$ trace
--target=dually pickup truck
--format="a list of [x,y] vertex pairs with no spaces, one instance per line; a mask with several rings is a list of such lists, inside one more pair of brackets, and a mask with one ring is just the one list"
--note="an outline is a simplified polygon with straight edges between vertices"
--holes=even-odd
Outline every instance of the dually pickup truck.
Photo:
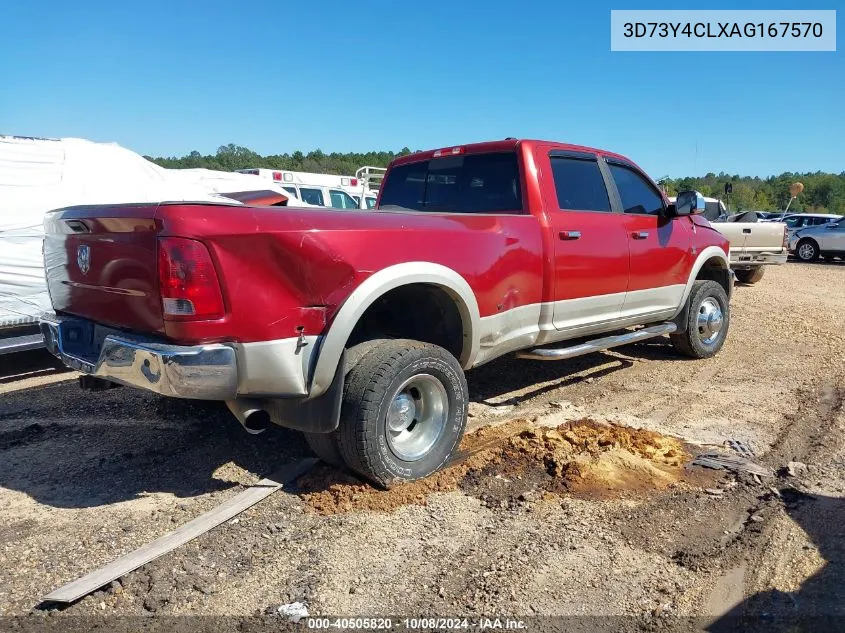
[[374,212],[174,203],[73,207],[49,212],[45,221],[45,273],[55,314],[40,321],[48,349],[82,374],[83,386],[102,388],[115,383],[145,389],[167,396],[225,401],[246,430],[257,433],[274,424],[304,431],[311,447],[324,461],[346,467],[385,487],[429,475],[450,460],[464,432],[469,394],[463,372],[514,351],[527,360],[559,360],[667,334],[678,352],[697,359],[718,353],[728,333],[734,277],[729,267],[728,242],[699,214],[705,205],[697,192],[682,192],[672,205],[645,173],[624,156],[594,149],[551,142],[509,139],[416,153],[396,159],[388,168]]

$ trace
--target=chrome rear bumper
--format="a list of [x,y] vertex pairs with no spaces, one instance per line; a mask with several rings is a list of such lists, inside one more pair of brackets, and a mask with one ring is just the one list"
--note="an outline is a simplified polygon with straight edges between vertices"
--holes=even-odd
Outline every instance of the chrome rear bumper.
[[180,346],[161,343],[114,332],[105,334],[97,344],[96,325],[86,320],[51,315],[40,320],[40,326],[47,349],[70,367],[84,373],[110,381],[155,392],[165,396],[194,399],[223,400],[235,399],[238,391],[237,353],[233,347],[223,344]]
[[730,256],[730,267],[740,269],[748,267],[763,265],[779,265],[787,263],[788,253],[785,249],[781,251],[771,252],[767,251],[737,252],[731,251]]

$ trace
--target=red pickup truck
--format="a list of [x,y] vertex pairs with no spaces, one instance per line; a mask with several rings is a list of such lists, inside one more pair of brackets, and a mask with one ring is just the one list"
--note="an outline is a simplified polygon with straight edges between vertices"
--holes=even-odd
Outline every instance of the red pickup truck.
[[375,210],[369,212],[175,203],[77,207],[52,211],[45,220],[45,266],[55,315],[40,322],[49,350],[83,374],[83,386],[130,385],[174,397],[224,400],[246,429],[258,433],[272,423],[304,431],[313,450],[326,461],[346,466],[382,486],[424,477],[442,466],[453,454],[465,429],[468,396],[464,371],[511,352],[535,360],[557,360],[666,334],[681,353],[700,359],[718,353],[728,332],[733,276],[729,268],[727,241],[699,214],[704,202],[695,192],[682,192],[673,205],[634,163],[616,153],[552,142],[508,139],[411,154],[395,160],[388,169]]

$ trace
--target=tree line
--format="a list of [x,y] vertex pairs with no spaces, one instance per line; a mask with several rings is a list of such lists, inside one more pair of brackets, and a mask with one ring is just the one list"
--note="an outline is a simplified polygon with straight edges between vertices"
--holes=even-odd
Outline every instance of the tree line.
[[[790,204],[790,211],[796,211],[845,214],[845,172],[835,174],[822,172],[806,173],[789,172],[765,178],[711,172],[702,177],[667,178],[660,182],[670,196],[682,190],[696,190],[708,197],[720,198],[725,201],[731,211],[776,211],[785,209],[790,199],[790,186],[797,181],[803,183],[804,191]],[[339,153],[335,152],[327,154],[318,149],[305,153],[300,151],[263,156],[247,148],[233,144],[219,146],[215,154],[202,155],[195,150],[183,157],[145,157],[161,166],[171,168],[204,168],[226,171],[250,168],[262,168],[344,175],[353,175],[358,168],[365,165],[384,167],[395,157],[412,153],[407,146],[398,151],[382,151]],[[726,196],[724,186],[731,183],[732,192]]]
[[184,157],[144,157],[159,165],[168,168],[203,168],[226,171],[231,171],[250,168],[260,168],[341,175],[354,175],[357,169],[363,166],[386,167],[395,157],[411,153],[410,149],[406,147],[398,151],[375,151],[363,153],[333,153],[327,154],[317,149],[306,154],[300,151],[263,156],[245,147],[231,144],[219,147],[214,155],[203,155],[194,150]]
[[[689,177],[663,180],[662,184],[670,195],[685,190],[696,190],[708,197],[721,198],[728,206],[730,211],[780,211],[785,209],[790,200],[790,186],[798,181],[804,185],[804,189],[789,206],[790,211],[845,214],[845,172],[835,174],[822,172],[804,173],[787,172],[766,178],[732,175],[723,172],[718,174],[709,173],[702,177]],[[726,183],[731,183],[732,192],[726,195],[725,188]]]

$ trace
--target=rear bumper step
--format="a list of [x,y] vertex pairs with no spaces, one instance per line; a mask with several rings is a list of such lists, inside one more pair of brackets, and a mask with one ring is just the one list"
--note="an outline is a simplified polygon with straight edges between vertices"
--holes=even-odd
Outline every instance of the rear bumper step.
[[516,357],[521,359],[551,361],[564,360],[579,356],[645,340],[672,333],[678,329],[675,323],[663,323],[623,334],[596,339],[573,346],[562,348],[538,348],[518,353]]

